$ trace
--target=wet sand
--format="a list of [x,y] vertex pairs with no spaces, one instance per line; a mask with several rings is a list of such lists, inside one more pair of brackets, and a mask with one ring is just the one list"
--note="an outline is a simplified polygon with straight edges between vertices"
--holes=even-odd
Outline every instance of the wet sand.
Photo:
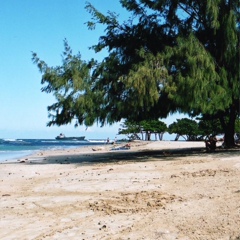
[[93,149],[89,147],[69,150],[40,152],[32,156],[18,160],[13,163],[6,163],[0,164],[0,195],[1,199],[0,226],[0,239],[134,239],[240,239],[240,153],[239,149],[228,150],[218,149],[213,153],[207,153],[204,148],[204,144],[200,142],[165,142],[137,142],[131,143],[131,150],[111,150],[112,144]]

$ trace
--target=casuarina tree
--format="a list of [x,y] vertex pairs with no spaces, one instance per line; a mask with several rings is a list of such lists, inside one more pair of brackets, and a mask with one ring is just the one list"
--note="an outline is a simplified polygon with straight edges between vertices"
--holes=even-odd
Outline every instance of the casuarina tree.
[[[124,85],[124,89],[131,93],[131,97],[139,100],[134,105],[139,112],[133,116],[141,117],[149,113],[163,115],[167,111],[179,110],[194,116],[207,114],[219,119],[225,134],[225,145],[230,146],[234,145],[234,126],[239,113],[240,82],[239,53],[239,46],[240,14],[239,1],[229,1],[223,0],[209,1],[205,0],[201,1],[179,1],[121,0],[122,5],[133,14],[135,18],[121,25],[111,18],[105,18],[90,5],[87,6],[94,18],[106,26],[107,34],[101,37],[94,49],[98,51],[106,47],[110,50],[110,56],[117,56],[119,67],[114,72],[125,68],[117,78]],[[167,97],[161,99],[166,93]],[[162,105],[167,106],[165,110]],[[158,110],[152,112],[153,108]]]
[[[37,64],[42,73],[42,83],[46,84],[42,91],[53,92],[57,98],[57,103],[50,106],[49,110],[53,111],[51,124],[65,124],[75,118],[77,124],[91,124],[96,120],[102,124],[111,123],[125,119],[138,122],[145,120],[162,118],[176,111],[187,113],[193,116],[210,115],[220,121],[225,134],[225,145],[230,146],[234,145],[235,122],[239,115],[240,82],[239,78],[240,74],[239,60],[240,52],[239,42],[240,22],[240,15],[239,0],[217,0],[213,1],[203,0],[176,0],[172,1],[162,0],[120,0],[123,7],[129,11],[129,18],[120,23],[116,13],[110,12],[106,15],[102,14],[88,2],[85,8],[92,14],[92,19],[87,24],[90,29],[95,29],[97,22],[105,26],[105,35],[100,36],[98,43],[91,48],[98,52],[107,49],[109,55],[100,62],[92,61],[88,63],[82,62],[79,56],[66,55],[62,66],[53,68],[49,67],[33,53],[33,61]],[[86,78],[82,78],[78,76],[77,72],[84,69]],[[68,98],[62,93],[67,91],[71,93]],[[78,81],[73,79],[77,76]]]

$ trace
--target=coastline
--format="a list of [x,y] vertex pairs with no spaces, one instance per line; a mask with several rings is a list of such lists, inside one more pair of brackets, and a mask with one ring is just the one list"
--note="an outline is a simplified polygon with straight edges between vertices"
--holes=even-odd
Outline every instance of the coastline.
[[237,239],[240,235],[240,150],[230,151],[218,150],[214,153],[205,153],[204,142],[182,142],[165,141],[161,142],[137,142],[131,143],[131,150],[111,151],[112,145],[107,145],[93,152],[93,147],[83,147],[76,149],[42,151],[11,163],[0,163],[1,174],[0,189],[1,194],[0,233],[0,239],[129,239]]
[[32,156],[34,154],[34,150],[30,151],[31,150],[28,150],[24,151],[5,151],[0,153],[0,164],[5,163],[11,162],[15,162],[16,160],[21,158],[25,158],[29,156]]
[[[13,162],[38,163],[66,163],[84,163],[102,163],[108,161],[113,162],[124,155],[125,158],[133,158],[137,155],[143,155],[144,152],[148,155],[149,152],[154,153],[154,152],[167,155],[167,151],[179,151],[184,152],[184,148],[188,152],[195,149],[195,150],[204,151],[204,142],[169,141],[134,141],[130,143],[130,149],[123,150],[119,150],[115,151],[114,149],[124,145],[127,143],[110,144],[91,146],[84,146],[72,148],[44,150],[40,150],[36,151],[22,157],[15,158],[6,162]],[[102,155],[99,159],[97,155]]]

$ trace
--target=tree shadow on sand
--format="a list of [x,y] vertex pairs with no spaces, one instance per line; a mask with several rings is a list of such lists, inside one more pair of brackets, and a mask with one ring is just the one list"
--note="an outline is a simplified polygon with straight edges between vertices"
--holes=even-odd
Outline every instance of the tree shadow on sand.
[[139,162],[158,161],[176,161],[181,159],[185,157],[205,157],[209,156],[216,158],[225,158],[232,157],[240,155],[240,148],[239,147],[235,148],[227,149],[218,148],[213,152],[207,152],[205,148],[196,148],[174,149],[154,150],[126,151],[128,150],[122,151],[97,152],[91,153],[83,153],[72,155],[66,153],[66,155],[59,155],[43,157],[38,157],[33,159],[29,158],[24,161],[25,164],[77,164],[82,165],[105,164],[109,163],[114,164]]

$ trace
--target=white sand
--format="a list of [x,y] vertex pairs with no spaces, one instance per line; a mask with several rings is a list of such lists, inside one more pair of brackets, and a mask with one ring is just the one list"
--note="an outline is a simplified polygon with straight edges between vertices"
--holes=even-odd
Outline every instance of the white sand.
[[[23,159],[13,164],[0,164],[0,195],[1,199],[0,226],[0,239],[105,239],[229,239],[237,239],[240,235],[240,150],[224,151],[219,149],[214,153],[206,153],[202,142],[167,142],[139,142],[132,143],[131,149],[122,151],[110,151],[111,145],[95,151],[88,147],[79,149],[61,151],[41,152],[34,156]],[[177,149],[182,151],[172,151]]]

